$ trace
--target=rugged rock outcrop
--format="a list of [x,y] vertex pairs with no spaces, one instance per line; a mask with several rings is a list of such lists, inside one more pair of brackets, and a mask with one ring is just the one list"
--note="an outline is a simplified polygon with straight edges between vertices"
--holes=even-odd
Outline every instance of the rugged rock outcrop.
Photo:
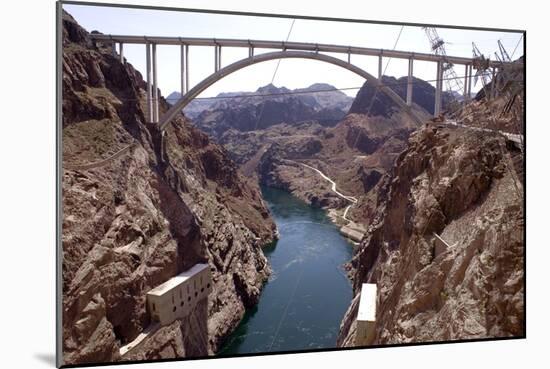
[[[402,113],[398,112],[393,114],[390,118],[360,114],[349,114],[334,127],[323,127],[316,125],[297,125],[289,129],[285,126],[275,126],[270,129],[248,134],[238,145],[248,147],[251,153],[258,148],[263,148],[261,156],[247,162],[242,166],[256,165],[261,183],[287,190],[302,199],[315,206],[343,210],[350,203],[331,191],[331,184],[314,171],[301,166],[297,162],[306,163],[320,170],[335,181],[344,194],[357,197],[359,201],[349,211],[350,218],[362,223],[369,222],[375,209],[376,193],[370,193],[383,174],[391,168],[398,154],[405,149],[408,137],[416,128],[416,124]],[[234,144],[226,145],[229,150],[233,152]],[[249,142],[259,142],[251,147]]]
[[[350,108],[349,113],[362,114],[368,114],[374,116],[392,117],[390,116],[401,109],[386,95],[382,93],[369,83],[365,82]],[[435,103],[435,88],[429,83],[423,80],[413,77],[413,87],[412,92],[413,102],[416,106],[433,115]],[[404,100],[406,99],[408,78],[406,76],[398,78],[383,75],[381,79],[382,83],[386,85],[400,96]],[[450,102],[458,98],[445,90],[442,95],[442,106],[444,110]]]
[[[225,151],[180,116],[165,131],[163,144],[157,128],[145,122],[145,85],[140,74],[131,65],[113,57],[108,44],[95,44],[69,14],[63,13],[63,208],[62,241],[63,255],[62,308],[64,364],[77,364],[120,360],[119,347],[134,339],[150,322],[145,296],[148,291],[198,262],[208,262],[215,282],[208,302],[197,306],[191,317],[162,328],[123,359],[145,359],[208,355],[216,351],[225,336],[234,329],[244,314],[245,307],[254,305],[271,270],[260,247],[274,238],[274,226],[257,186],[240,175]],[[94,168],[83,170],[81,165],[98,162],[106,158],[106,162]],[[162,99],[161,111],[169,107]],[[122,155],[110,156],[128,147]]]
[[[376,283],[378,287],[375,344],[423,342],[474,338],[524,336],[524,226],[523,187],[516,164],[521,153],[501,135],[462,128],[450,128],[431,124],[411,135],[408,147],[398,158],[390,174],[386,175],[378,186],[379,200],[375,218],[352,261],[350,274],[353,280],[355,297],[343,320],[338,341],[338,346],[354,346],[358,303],[362,283]],[[449,244],[445,247],[437,243],[434,234],[438,235]]]

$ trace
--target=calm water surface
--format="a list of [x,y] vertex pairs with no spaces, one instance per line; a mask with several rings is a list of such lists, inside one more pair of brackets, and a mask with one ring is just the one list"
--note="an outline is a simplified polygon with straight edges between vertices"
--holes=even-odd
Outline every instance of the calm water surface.
[[280,240],[264,249],[273,271],[272,275],[263,290],[258,305],[246,313],[244,319],[236,330],[227,340],[218,355],[300,350],[335,347],[340,323],[352,297],[352,290],[341,265],[351,259],[353,247],[340,235],[337,227],[332,224],[323,210],[312,208],[304,202],[283,191],[271,188],[262,188],[262,192],[280,232]]

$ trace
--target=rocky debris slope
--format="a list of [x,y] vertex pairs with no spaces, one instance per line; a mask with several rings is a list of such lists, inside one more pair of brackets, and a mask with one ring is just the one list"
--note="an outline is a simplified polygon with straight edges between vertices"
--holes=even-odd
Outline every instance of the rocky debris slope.
[[[63,351],[65,364],[77,364],[120,360],[119,347],[133,340],[150,323],[145,296],[148,291],[198,262],[208,262],[212,273],[214,285],[207,304],[199,304],[193,313],[193,319],[183,319],[159,330],[140,348],[130,352],[124,359],[147,359],[207,355],[216,351],[225,336],[234,329],[244,314],[245,308],[255,304],[271,270],[260,247],[274,238],[274,226],[257,186],[241,176],[225,151],[180,116],[168,127],[163,145],[156,127],[145,123],[145,85],[139,72],[112,55],[109,45],[94,45],[87,34],[68,13],[63,13],[63,142],[62,297]],[[78,165],[97,162],[128,146],[133,145],[125,154],[109,161],[103,166],[88,170],[75,170]],[[162,99],[161,111],[169,107]]]
[[[385,344],[493,337],[524,336],[524,229],[523,186],[518,176],[517,159],[520,152],[500,135],[461,128],[438,127],[432,124],[412,134],[407,149],[399,156],[391,173],[383,178],[377,190],[379,194],[378,208],[375,218],[352,260],[350,273],[353,280],[355,297],[343,320],[338,341],[338,346],[354,346],[358,303],[362,283],[376,283],[378,288],[375,338],[373,344]],[[437,243],[434,234],[439,235],[450,247],[443,247]]]
[[[524,99],[523,94],[523,89],[515,92],[509,91],[512,89],[505,89],[505,93],[488,101],[484,99],[475,100],[470,103],[456,115],[455,119],[463,124],[470,126],[496,130],[514,134],[524,134],[524,126],[523,122],[524,108],[523,103]],[[484,119],[489,116],[491,119]],[[491,113],[496,111],[496,115]]]

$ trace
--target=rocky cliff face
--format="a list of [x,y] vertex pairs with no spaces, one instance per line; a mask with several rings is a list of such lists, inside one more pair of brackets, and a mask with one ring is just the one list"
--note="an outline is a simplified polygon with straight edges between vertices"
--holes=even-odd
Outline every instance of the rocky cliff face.
[[[119,348],[132,340],[150,324],[145,297],[148,291],[198,262],[208,262],[213,276],[214,286],[207,303],[198,304],[192,318],[187,318],[162,328],[124,359],[149,359],[207,355],[216,351],[223,339],[240,321],[246,307],[256,304],[262,285],[271,271],[260,247],[274,238],[274,226],[256,185],[241,176],[225,151],[181,117],[175,119],[165,133],[164,145],[156,128],[145,123],[145,85],[140,74],[128,64],[111,55],[109,45],[93,44],[86,32],[66,12],[63,16],[63,229],[62,236],[63,258],[63,350],[65,364],[88,363],[120,360]],[[162,99],[161,112],[168,107]],[[101,163],[90,168],[89,163]]]
[[[375,87],[365,82],[350,108],[349,113],[362,114],[368,114],[374,116],[378,116],[389,117],[396,112],[399,111],[399,107],[386,95],[377,90]],[[435,88],[429,83],[420,79],[413,77],[413,90],[412,95],[414,104],[433,116],[435,101]],[[396,78],[392,76],[387,76],[383,75],[381,81],[395,92],[404,100],[406,100],[407,88],[407,77]],[[455,97],[445,90],[442,95],[442,106],[444,110]]]
[[[357,310],[362,283],[377,283],[378,291],[375,338],[373,344],[421,342],[475,338],[519,336],[524,335],[524,220],[521,153],[501,135],[461,128],[438,127],[432,124],[412,134],[407,148],[397,159],[391,173],[383,178],[377,189],[379,196],[377,211],[366,235],[353,258],[351,274],[354,284],[355,297],[343,320],[338,341],[338,346],[354,346]],[[436,241],[435,233],[448,243],[447,248]]]

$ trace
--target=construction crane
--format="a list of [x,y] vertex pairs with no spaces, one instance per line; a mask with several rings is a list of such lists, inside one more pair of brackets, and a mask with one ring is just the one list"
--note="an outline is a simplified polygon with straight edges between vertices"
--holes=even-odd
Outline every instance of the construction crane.
[[[509,68],[511,58],[500,40],[498,40],[498,44],[499,52],[494,51],[495,60],[500,63],[500,67],[489,67],[490,60],[482,54],[474,42],[472,42],[472,48],[474,59],[473,67],[477,70],[474,77],[474,85],[477,84],[478,79],[482,79],[481,80],[486,98],[492,98],[500,95],[503,90],[509,91],[508,85],[514,73],[514,69]],[[486,88],[489,83],[491,83],[491,90],[489,94]]]
[[438,34],[436,29],[432,27],[423,27],[428,38],[430,43],[431,48],[434,53],[443,57],[443,77],[446,83],[448,91],[455,92],[461,95],[464,90],[462,79],[458,77],[455,71],[454,72],[453,64],[447,60],[447,56],[445,48],[445,42]]
[[480,78],[481,79],[483,91],[488,98],[488,95],[486,89],[487,85],[491,82],[491,73],[489,69],[490,59],[485,57],[480,51],[476,44],[472,41],[472,51],[474,59],[473,63],[473,67],[476,71],[474,77],[474,81],[473,85],[475,86]]

